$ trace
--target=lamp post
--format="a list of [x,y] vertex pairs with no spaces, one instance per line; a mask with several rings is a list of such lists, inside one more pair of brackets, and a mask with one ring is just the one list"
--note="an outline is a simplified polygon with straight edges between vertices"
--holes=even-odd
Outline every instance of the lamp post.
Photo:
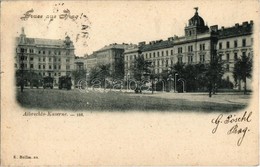
[[175,73],[175,79],[174,77],[175,84],[175,88],[174,92],[177,92],[176,82],[178,73]]
[[128,93],[129,85],[129,79],[130,75],[128,70],[127,77],[127,91]]
[[23,75],[24,69],[24,50],[25,49],[21,48],[20,60],[21,62],[20,67],[21,75],[20,84],[21,88],[21,92],[23,92],[24,86],[24,79]]

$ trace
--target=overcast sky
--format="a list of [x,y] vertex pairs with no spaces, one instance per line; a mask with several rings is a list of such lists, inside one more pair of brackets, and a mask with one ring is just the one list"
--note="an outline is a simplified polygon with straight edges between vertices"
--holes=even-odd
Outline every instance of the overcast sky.
[[[237,0],[229,1],[212,1],[164,1],[160,2],[150,1],[112,1],[108,2],[102,1],[84,1],[74,2],[70,1],[58,2],[51,1],[47,2],[33,2],[27,1],[4,2],[2,11],[5,17],[1,19],[6,26],[10,26],[10,36],[18,36],[21,32],[21,27],[24,27],[27,37],[31,37],[57,39],[64,39],[66,34],[70,36],[74,43],[75,47],[75,55],[82,56],[86,53],[90,54],[94,51],[99,49],[111,43],[137,43],[141,41],[149,42],[153,40],[164,39],[175,35],[182,36],[184,33],[184,28],[188,21],[194,14],[194,7],[199,7],[199,14],[209,26],[217,24],[221,27],[222,26],[228,27],[232,26],[236,23],[240,24],[245,21],[255,20],[259,10],[257,1],[241,1]],[[62,14],[64,9],[69,9],[71,14],[82,16],[74,21],[71,19],[60,19],[58,15]],[[30,18],[24,22],[20,19],[27,10],[34,9],[33,15],[43,15],[43,18]],[[88,38],[82,36],[82,25],[90,26],[83,31],[88,33]],[[58,16],[51,22],[44,17],[49,14]],[[88,20],[83,17],[83,14],[87,16]],[[78,40],[76,40],[78,34]]]

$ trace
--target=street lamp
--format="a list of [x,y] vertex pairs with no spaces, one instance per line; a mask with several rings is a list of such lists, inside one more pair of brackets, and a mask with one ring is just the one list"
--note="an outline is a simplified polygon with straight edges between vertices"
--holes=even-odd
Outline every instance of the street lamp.
[[176,82],[178,73],[175,73],[175,80],[174,78],[175,84],[175,88],[174,92],[177,92]]
[[21,88],[21,92],[23,92],[24,86],[24,80],[23,76],[24,68],[24,48],[21,48],[20,60],[21,62],[20,66],[21,74],[20,84]]
[[129,88],[129,80],[130,74],[128,70],[127,77],[127,92]]

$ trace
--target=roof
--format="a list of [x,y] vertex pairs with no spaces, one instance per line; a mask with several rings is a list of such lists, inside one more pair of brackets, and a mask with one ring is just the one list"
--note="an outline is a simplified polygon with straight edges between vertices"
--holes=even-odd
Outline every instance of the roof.
[[[26,36],[25,40],[25,44],[28,45],[43,46],[57,46],[55,47],[59,46],[60,47],[65,46],[64,40],[49,39],[37,38],[27,38]],[[19,44],[20,37],[17,37],[16,40],[17,44]]]
[[127,44],[119,44],[113,43],[115,44],[111,44],[107,46],[105,46],[102,48],[96,51],[97,52],[103,51],[111,49],[125,49],[129,47],[129,45]]
[[239,36],[252,34],[253,30],[253,23],[249,24],[246,23],[248,22],[244,22],[243,25],[238,25],[231,27],[227,28],[223,28],[218,30],[219,38],[227,38],[235,36]]
[[92,54],[88,56],[87,55],[86,59],[92,59],[97,57],[96,54]]
[[166,41],[159,40],[161,41],[156,41],[153,43],[148,44],[144,45],[142,45],[140,49],[141,49],[142,52],[147,51],[160,49],[169,48],[174,46],[173,41],[165,40]]

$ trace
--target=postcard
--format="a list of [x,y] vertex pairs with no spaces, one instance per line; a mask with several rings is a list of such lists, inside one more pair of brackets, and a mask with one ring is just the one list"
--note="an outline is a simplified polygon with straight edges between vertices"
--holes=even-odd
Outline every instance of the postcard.
[[186,165],[246,165],[257,165],[259,161],[259,14],[259,2],[255,0],[244,1],[238,0],[216,1],[202,0],[198,1],[192,0],[179,1],[174,1],[2,1],[1,6],[1,166],[8,166],[101,166],[163,166]]

